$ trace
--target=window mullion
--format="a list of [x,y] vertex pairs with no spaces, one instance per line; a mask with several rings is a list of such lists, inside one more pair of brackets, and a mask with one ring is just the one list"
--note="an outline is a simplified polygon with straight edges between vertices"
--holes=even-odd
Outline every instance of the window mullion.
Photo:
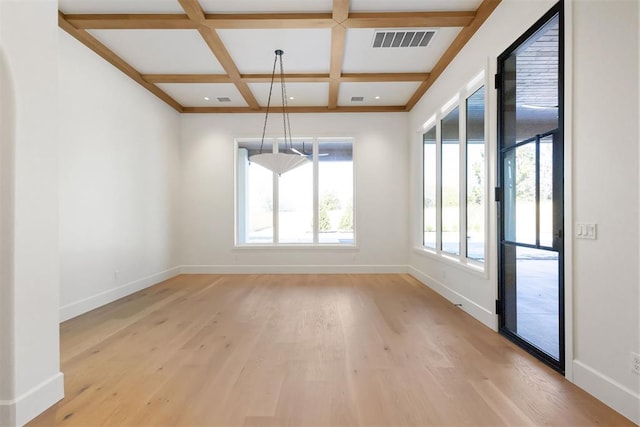
[[467,120],[466,97],[461,97],[459,108],[459,139],[460,143],[459,156],[459,222],[460,238],[459,240],[460,248],[459,252],[461,260],[467,258],[467,244],[468,240],[467,223],[467,146]]
[[438,116],[436,127],[436,251],[442,252],[442,208],[443,210],[442,201],[442,130],[440,118]]
[[[273,172],[272,176],[273,182],[273,221],[273,243],[275,244],[279,243],[279,178],[277,174]],[[272,141],[272,148],[273,152],[278,152],[278,140],[276,139]]]
[[313,138],[313,147],[312,151],[313,155],[313,190],[313,243],[315,244],[319,243],[319,166],[318,162],[319,155],[318,138]]

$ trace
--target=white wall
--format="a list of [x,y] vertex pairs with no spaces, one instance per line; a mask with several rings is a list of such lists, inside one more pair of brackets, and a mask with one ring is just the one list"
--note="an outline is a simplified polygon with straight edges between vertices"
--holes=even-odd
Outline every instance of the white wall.
[[[569,2],[566,9],[572,12],[565,18],[569,29],[567,46],[574,50],[568,66],[574,71],[567,81],[567,93],[574,95],[566,103],[573,106],[566,119],[569,128],[566,152],[575,156],[567,162],[565,171],[567,212],[573,212],[573,218],[565,218],[567,236],[571,236],[572,220],[598,223],[598,241],[567,240],[567,338],[567,377],[635,422],[640,422],[640,378],[630,371],[630,352],[640,350],[640,297],[638,293],[639,228],[638,125],[638,3],[634,1],[611,1],[597,0]],[[491,80],[495,71],[497,57],[553,5],[554,1],[503,0],[498,8],[411,113],[410,128],[413,132],[481,69],[486,66]],[[450,263],[415,250],[409,255],[412,273],[489,326],[495,328],[497,324],[494,308],[497,285],[496,261],[495,204],[491,202],[488,264],[490,268],[486,277],[456,267]],[[416,131],[411,148],[411,218],[413,247],[420,246],[420,222],[421,137]],[[489,83],[490,139],[487,149],[490,156],[490,189],[495,186],[496,130],[496,92]]]
[[640,302],[638,266],[639,258],[639,186],[638,163],[640,134],[638,129],[639,99],[639,50],[638,1],[576,1],[573,5],[573,77],[574,217],[575,222],[595,222],[598,226],[598,239],[594,241],[576,240],[573,262],[574,286],[574,378],[575,382],[640,424],[640,376],[630,371],[630,351],[640,352]]
[[[293,134],[307,136],[346,136],[355,138],[354,158],[356,178],[355,205],[358,249],[354,251],[312,249],[308,250],[260,249],[248,249],[234,250],[234,137],[260,137],[264,115],[186,115],[182,117],[181,179],[182,197],[179,203],[182,227],[180,248],[181,262],[189,272],[222,271],[234,272],[357,271],[398,271],[400,266],[406,266],[406,249],[408,245],[407,209],[408,203],[408,178],[407,113],[388,114],[299,114],[290,116]],[[281,119],[275,114],[269,121],[276,133]]]
[[59,106],[60,146],[60,242],[61,318],[65,320],[176,274],[177,257],[173,243],[177,241],[173,203],[177,192],[178,172],[179,114],[65,32],[60,29],[56,35],[60,48]]
[[[53,0],[1,0],[0,5],[0,118],[0,153],[3,170],[0,174],[0,212],[2,258],[0,278],[0,312],[0,349],[0,426],[21,425],[63,397],[62,375],[59,370],[59,345],[58,312],[59,286],[57,198],[58,194],[57,133],[57,2]],[[23,31],[28,22],[30,31]]]
[[[0,401],[10,401],[13,397],[13,371],[8,368],[13,366],[13,350],[12,346],[13,334],[13,222],[14,153],[15,146],[14,137],[15,116],[13,79],[9,65],[4,41],[5,35],[3,17],[8,16],[4,11],[4,2],[0,1]],[[0,413],[0,423],[8,418],[7,414]]]

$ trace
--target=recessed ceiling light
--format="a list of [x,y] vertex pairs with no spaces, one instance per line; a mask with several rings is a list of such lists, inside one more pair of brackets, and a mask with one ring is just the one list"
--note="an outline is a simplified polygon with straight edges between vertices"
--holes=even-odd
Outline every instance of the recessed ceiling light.
[[293,100],[296,98],[292,96],[291,97],[290,95],[289,100]]
[[382,97],[379,96],[375,96],[375,99],[378,100]]
[[210,98],[206,96],[205,95],[204,100],[209,101],[210,99]]

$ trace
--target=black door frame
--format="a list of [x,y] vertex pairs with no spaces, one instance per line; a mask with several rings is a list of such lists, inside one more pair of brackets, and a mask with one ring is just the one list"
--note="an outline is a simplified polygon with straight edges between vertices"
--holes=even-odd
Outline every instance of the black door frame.
[[[504,79],[500,78],[504,73],[504,63],[507,58],[524,44],[536,33],[555,16],[558,15],[559,25],[558,92],[558,128],[559,144],[554,144],[553,157],[554,165],[558,163],[560,173],[554,173],[554,202],[563,201],[564,185],[564,147],[564,23],[564,1],[561,0],[552,8],[498,57],[498,65],[496,79],[496,89],[498,89],[498,142],[497,146],[498,156],[497,166],[498,186],[496,190],[497,212],[498,252],[498,299],[496,303],[496,311],[499,317],[499,332],[536,357],[556,370],[564,374],[565,368],[565,321],[564,262],[565,258],[564,249],[564,207],[558,216],[554,216],[554,224],[558,224],[558,229],[554,230],[553,247],[558,250],[559,276],[558,312],[559,316],[559,361],[555,359],[505,327],[505,313],[507,309],[504,296],[505,292],[505,286],[503,266],[504,260],[504,205],[501,201],[501,189],[503,185],[503,157],[504,119],[503,114],[504,92]],[[556,197],[562,198],[556,201]]]

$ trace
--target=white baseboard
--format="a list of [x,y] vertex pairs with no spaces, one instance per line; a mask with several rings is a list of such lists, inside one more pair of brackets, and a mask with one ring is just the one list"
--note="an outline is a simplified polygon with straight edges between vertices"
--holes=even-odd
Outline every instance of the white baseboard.
[[408,273],[423,284],[436,292],[454,304],[460,304],[461,309],[491,329],[497,330],[497,322],[495,314],[459,293],[455,291],[439,281],[423,272],[409,265]]
[[15,427],[22,426],[39,415],[64,397],[64,387],[63,374],[59,372],[55,375],[14,400],[6,401],[0,401],[0,426]]
[[633,422],[640,425],[640,395],[612,379],[602,374],[579,360],[573,360],[573,382],[578,386],[626,417]]
[[70,304],[63,306],[59,309],[60,317],[60,322],[68,320],[121,298],[181,274],[181,267],[176,267],[133,281],[121,286],[102,292],[98,294]]
[[181,273],[186,274],[350,274],[383,274],[395,273],[400,274],[407,273],[407,266],[403,265],[185,265],[180,267]]

